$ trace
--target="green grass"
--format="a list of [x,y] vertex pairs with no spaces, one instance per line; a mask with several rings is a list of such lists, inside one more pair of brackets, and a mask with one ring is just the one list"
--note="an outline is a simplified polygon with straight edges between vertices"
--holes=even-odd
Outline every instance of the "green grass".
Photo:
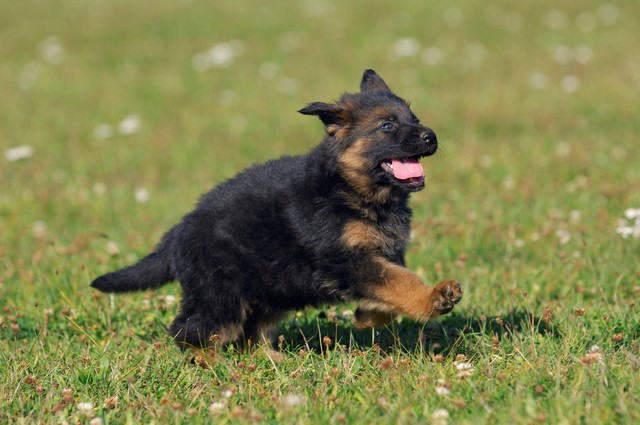
[[[599,1],[477,2],[344,2],[136,1],[47,2],[30,0],[0,3],[0,152],[22,145],[32,146],[32,157],[13,162],[0,157],[0,423],[87,423],[98,417],[105,423],[445,423],[432,417],[445,408],[451,423],[600,424],[640,422],[640,316],[636,302],[640,292],[640,239],[623,238],[615,231],[627,208],[640,208],[640,51],[636,46],[640,7],[634,1]],[[452,277],[465,283],[465,298],[452,314],[425,326],[403,320],[386,329],[356,332],[347,313],[353,304],[294,313],[281,324],[279,355],[261,348],[250,353],[227,351],[212,363],[197,367],[175,347],[165,331],[175,313],[179,287],[174,283],[155,293],[111,297],[95,293],[88,285],[93,277],[136,260],[151,249],[163,232],[189,211],[201,193],[253,163],[310,149],[323,136],[320,122],[294,112],[310,101],[330,101],[346,90],[356,90],[362,70],[374,67],[397,93],[409,99],[416,114],[436,131],[443,149],[425,163],[428,188],[412,197],[414,237],[406,260],[428,283]],[[193,56],[229,39],[242,41],[241,52],[228,67],[195,71]],[[118,134],[117,124],[130,113],[140,116],[141,130],[129,136]],[[419,43],[417,54],[398,58],[393,43],[408,36]],[[115,126],[113,138],[99,139],[93,131],[104,123]],[[139,187],[149,194],[148,202],[135,201]],[[64,46],[63,61],[57,61],[56,44]]]

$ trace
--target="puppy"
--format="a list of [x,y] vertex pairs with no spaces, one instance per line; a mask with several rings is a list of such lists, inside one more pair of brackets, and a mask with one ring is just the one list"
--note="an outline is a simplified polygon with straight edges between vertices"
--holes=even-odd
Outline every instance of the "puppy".
[[301,114],[318,116],[325,126],[326,138],[306,155],[284,157],[251,167],[205,194],[194,209],[164,235],[154,251],[132,266],[99,277],[90,284],[101,291],[114,293],[152,289],[177,279],[182,284],[183,295],[180,312],[170,327],[171,335],[182,349],[190,347],[202,348],[217,343],[260,341],[267,340],[274,325],[286,312],[307,306],[357,300],[359,304],[355,316],[357,327],[375,327],[390,322],[397,313],[422,322],[449,312],[462,297],[461,285],[453,280],[443,281],[432,287],[425,285],[418,276],[405,267],[404,255],[409,241],[411,212],[408,203],[409,194],[424,188],[424,175],[419,159],[436,153],[437,139],[434,131],[420,123],[406,102],[392,92],[380,76],[372,70],[365,70],[358,93],[345,93],[335,104],[315,102],[300,110]]

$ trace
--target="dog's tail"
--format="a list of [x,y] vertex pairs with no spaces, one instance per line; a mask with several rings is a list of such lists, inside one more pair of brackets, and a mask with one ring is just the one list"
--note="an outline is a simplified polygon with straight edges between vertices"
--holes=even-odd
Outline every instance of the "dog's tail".
[[161,249],[148,255],[134,265],[96,278],[91,284],[92,287],[104,292],[115,293],[137,291],[145,290],[159,287],[175,279],[169,264]]

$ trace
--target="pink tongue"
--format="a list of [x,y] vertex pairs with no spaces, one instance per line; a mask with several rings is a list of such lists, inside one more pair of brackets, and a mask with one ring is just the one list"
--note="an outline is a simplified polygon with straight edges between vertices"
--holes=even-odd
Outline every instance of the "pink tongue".
[[406,180],[412,178],[418,177],[422,177],[424,173],[422,166],[417,160],[410,158],[401,158],[399,159],[392,159],[393,173],[396,178],[400,180]]

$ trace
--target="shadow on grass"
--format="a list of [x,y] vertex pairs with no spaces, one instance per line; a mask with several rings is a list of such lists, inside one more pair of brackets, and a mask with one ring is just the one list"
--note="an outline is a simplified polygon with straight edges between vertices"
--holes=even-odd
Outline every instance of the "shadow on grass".
[[428,353],[448,355],[455,347],[455,353],[464,353],[469,349],[466,336],[476,337],[471,339],[485,338],[490,345],[493,335],[499,339],[529,336],[533,334],[558,337],[555,327],[550,323],[545,323],[539,317],[532,318],[531,314],[524,310],[512,310],[508,314],[499,316],[469,315],[453,313],[442,318],[425,324],[402,319],[382,328],[360,330],[355,327],[351,319],[316,311],[300,314],[282,323],[277,330],[282,348],[288,351],[296,351],[302,349],[321,352],[327,348],[332,349],[337,343],[349,349],[365,349],[378,347],[384,351],[398,350],[408,352],[423,351]]

